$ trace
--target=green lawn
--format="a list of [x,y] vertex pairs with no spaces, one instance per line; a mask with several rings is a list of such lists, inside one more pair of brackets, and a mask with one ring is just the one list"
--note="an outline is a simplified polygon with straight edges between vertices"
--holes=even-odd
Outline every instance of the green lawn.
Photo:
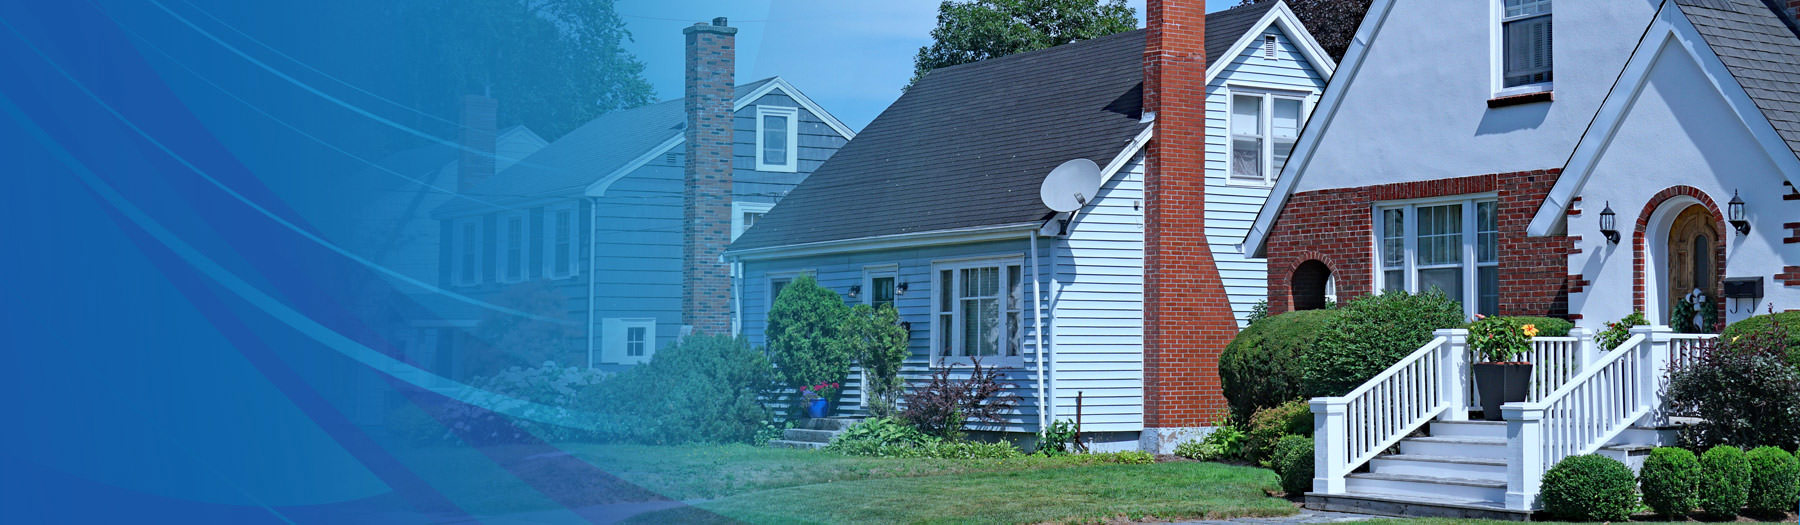
[[1211,463],[1181,462],[1146,465],[1097,465],[1080,457],[973,460],[871,458],[740,445],[670,447],[569,444],[560,447],[618,479],[592,480],[577,474],[548,473],[560,493],[553,498],[516,479],[510,472],[546,473],[529,465],[499,465],[472,450],[445,448],[405,453],[406,462],[466,511],[484,516],[556,508],[559,501],[598,505],[663,498],[686,501],[701,500],[697,509],[689,508],[639,516],[639,523],[703,521],[725,519],[758,523],[793,522],[836,523],[867,522],[999,522],[1024,523],[1105,520],[1115,518],[1185,518],[1288,515],[1296,511],[1290,502],[1264,495],[1277,487],[1276,477],[1268,470]]

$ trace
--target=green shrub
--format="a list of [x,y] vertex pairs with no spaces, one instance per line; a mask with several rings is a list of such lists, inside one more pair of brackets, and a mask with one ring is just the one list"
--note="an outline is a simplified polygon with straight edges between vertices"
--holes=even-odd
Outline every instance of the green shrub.
[[1220,356],[1218,369],[1224,394],[1227,399],[1233,421],[1239,424],[1246,423],[1257,410],[1274,406],[1304,395],[1300,359],[1303,352],[1314,344],[1329,321],[1337,317],[1343,310],[1321,309],[1285,313],[1253,322],[1234,338]]
[[1633,475],[1628,467],[1616,460],[1598,455],[1579,455],[1563,459],[1544,474],[1541,483],[1541,497],[1546,511],[1553,516],[1574,521],[1626,521],[1638,503]]
[[1271,460],[1272,466],[1280,478],[1282,489],[1291,496],[1302,495],[1311,488],[1314,471],[1314,439],[1302,436],[1290,435],[1282,438],[1277,442]]
[[1743,449],[1726,445],[1711,447],[1699,457],[1702,477],[1699,487],[1699,505],[1702,510],[1716,517],[1727,518],[1737,515],[1739,510],[1747,503],[1750,467]]
[[1762,515],[1783,515],[1800,501],[1800,461],[1792,454],[1777,447],[1763,446],[1750,450],[1746,455],[1750,473],[1749,479],[1747,509],[1754,513]]
[[1603,330],[1596,334],[1596,342],[1604,349],[1608,351],[1615,349],[1630,337],[1629,329],[1636,326],[1641,326],[1650,324],[1642,313],[1635,311],[1618,321],[1608,322]]
[[1294,400],[1277,406],[1258,411],[1252,417],[1244,438],[1243,452],[1246,459],[1267,466],[1273,452],[1276,442],[1284,436],[1293,435],[1310,436],[1313,429],[1313,417],[1307,402],[1300,400]]
[[1791,365],[1800,366],[1800,311],[1789,311],[1752,316],[1727,326],[1720,336],[1723,341],[1739,341],[1758,332],[1771,333],[1778,331],[1783,337],[1783,342],[1777,346],[1784,348],[1781,353]]
[[1217,461],[1239,459],[1243,455],[1244,432],[1237,427],[1223,422],[1200,440],[1183,442],[1176,447],[1175,455],[1201,461]]
[[1661,516],[1679,517],[1687,514],[1698,505],[1698,487],[1701,477],[1701,470],[1696,456],[1686,449],[1671,447],[1659,447],[1651,451],[1639,472],[1639,485],[1644,503]]
[[833,438],[825,449],[850,455],[880,455],[875,453],[884,447],[895,446],[919,446],[934,440],[913,427],[898,419],[876,417],[867,419],[852,425]]
[[1443,293],[1434,290],[1416,295],[1397,291],[1358,297],[1339,309],[1342,313],[1329,322],[1314,344],[1302,356],[1302,375],[1307,397],[1340,396],[1347,393],[1430,341],[1435,330],[1460,326],[1464,323],[1464,312],[1460,304],[1445,297]]
[[1038,435],[1038,441],[1035,452],[1047,455],[1061,455],[1072,451],[1070,447],[1075,443],[1075,428],[1071,420],[1058,420],[1052,422],[1049,427]]
[[[837,293],[822,287],[809,275],[801,275],[785,286],[770,308],[765,335],[771,360],[788,388],[786,394],[797,395],[802,387],[823,383],[842,383],[849,373],[853,357],[849,350],[850,346],[839,339],[843,323],[850,310]],[[840,389],[833,397],[842,396]]]
[[1721,344],[1703,343],[1698,359],[1672,372],[1667,391],[1668,406],[1672,413],[1699,417],[1701,421],[1682,427],[1680,432],[1684,445],[1697,449],[1719,445],[1755,446],[1768,445],[1789,448],[1800,446],[1800,370],[1788,365],[1779,348],[1781,336],[1764,329]]
[[753,348],[741,337],[691,335],[655,353],[650,362],[630,369],[588,390],[587,401],[593,412],[605,415],[598,431],[602,439],[653,444],[676,444],[690,442],[751,443],[773,417],[762,401],[776,386],[775,374],[763,352]]
[[840,326],[838,342],[847,346],[841,351],[853,358],[863,371],[865,383],[861,385],[867,395],[867,408],[870,414],[877,417],[896,416],[896,405],[903,383],[899,373],[904,361],[911,355],[909,331],[900,324],[897,313],[893,306],[885,304],[874,308],[867,305],[857,305],[847,312]]
[[[1533,324],[1540,332],[1536,337],[1566,337],[1574,329],[1574,324],[1568,320],[1551,317],[1529,316],[1504,316],[1499,318],[1515,322],[1520,325]],[[1469,327],[1465,324],[1464,328]]]
[[1534,325],[1527,330],[1526,325],[1512,318],[1498,317],[1488,317],[1468,325],[1468,343],[1477,355],[1478,362],[1488,363],[1511,362],[1515,356],[1531,351],[1530,338],[1539,331]]

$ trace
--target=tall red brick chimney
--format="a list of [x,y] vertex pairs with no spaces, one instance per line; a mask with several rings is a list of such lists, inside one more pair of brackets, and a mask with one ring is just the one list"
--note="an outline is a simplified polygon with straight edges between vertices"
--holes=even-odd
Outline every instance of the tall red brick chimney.
[[1226,407],[1217,372],[1218,356],[1236,332],[1235,320],[1206,237],[1204,225],[1206,103],[1205,0],[1147,0],[1147,37],[1144,54],[1144,110],[1155,115],[1153,140],[1148,144],[1146,165],[1144,353],[1145,429],[1141,443],[1147,451],[1165,452],[1223,414]]
[[736,28],[728,27],[725,17],[718,17],[710,24],[698,23],[683,30],[686,40],[685,109],[686,113],[685,142],[686,159],[683,198],[683,324],[689,326],[698,334],[730,334],[730,268],[719,258],[730,239],[732,185],[735,42]]
[[460,116],[459,143],[462,147],[458,156],[457,191],[466,191],[495,174],[495,162],[497,115],[497,101],[490,97],[479,95],[466,95],[461,99]]

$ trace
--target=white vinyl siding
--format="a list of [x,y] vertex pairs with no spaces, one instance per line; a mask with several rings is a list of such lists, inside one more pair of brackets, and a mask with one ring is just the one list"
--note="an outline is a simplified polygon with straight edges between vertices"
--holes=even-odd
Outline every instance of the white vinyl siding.
[[1053,304],[1053,314],[1047,321],[1054,355],[1050,357],[1055,417],[1073,419],[1078,395],[1082,401],[1083,431],[1130,431],[1142,429],[1143,410],[1143,214],[1142,208],[1144,173],[1143,158],[1141,154],[1103,185],[1098,197],[1071,224],[1068,237],[1057,243],[1053,253],[1054,282],[1044,291]]
[[1552,0],[1502,0],[1500,24],[1501,42],[1502,89],[1513,89],[1548,84],[1553,81],[1553,33],[1551,9]]
[[1375,211],[1376,237],[1375,255],[1381,267],[1375,276],[1381,290],[1418,293],[1436,288],[1463,305],[1466,315],[1496,315],[1498,302],[1497,211],[1495,200],[1489,197],[1379,205]]

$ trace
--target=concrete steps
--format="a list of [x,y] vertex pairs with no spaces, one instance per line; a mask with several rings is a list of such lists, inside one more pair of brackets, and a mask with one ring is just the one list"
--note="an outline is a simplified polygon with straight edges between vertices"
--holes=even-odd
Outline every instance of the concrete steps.
[[795,427],[784,430],[782,439],[771,440],[768,445],[774,448],[817,449],[825,447],[834,438],[844,430],[857,423],[861,419],[837,417],[835,418],[811,418],[798,421]]

